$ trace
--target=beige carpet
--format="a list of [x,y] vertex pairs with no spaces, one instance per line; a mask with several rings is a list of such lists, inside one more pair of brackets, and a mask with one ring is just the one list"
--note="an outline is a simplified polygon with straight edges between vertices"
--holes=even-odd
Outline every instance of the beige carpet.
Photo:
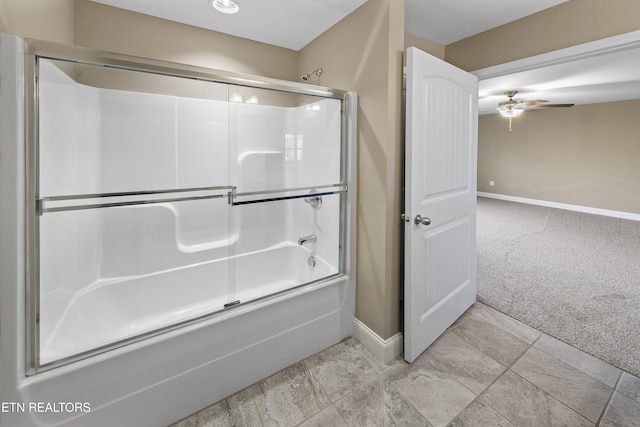
[[640,222],[479,197],[477,215],[478,265],[478,300],[525,323],[635,375],[640,377]]

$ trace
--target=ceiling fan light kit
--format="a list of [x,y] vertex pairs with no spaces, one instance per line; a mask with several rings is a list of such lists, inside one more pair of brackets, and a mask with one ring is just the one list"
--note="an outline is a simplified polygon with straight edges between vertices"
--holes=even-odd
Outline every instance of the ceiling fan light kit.
[[509,131],[511,132],[512,128],[511,123],[511,118],[520,116],[525,109],[534,109],[558,107],[571,107],[575,104],[548,104],[549,100],[539,100],[525,101],[513,98],[519,92],[515,90],[511,90],[503,93],[508,97],[508,100],[498,103],[497,111],[503,116],[509,118]]
[[509,109],[505,109],[500,111],[500,114],[505,117],[516,117],[520,115],[521,115],[524,110],[522,109],[515,109],[511,108]]

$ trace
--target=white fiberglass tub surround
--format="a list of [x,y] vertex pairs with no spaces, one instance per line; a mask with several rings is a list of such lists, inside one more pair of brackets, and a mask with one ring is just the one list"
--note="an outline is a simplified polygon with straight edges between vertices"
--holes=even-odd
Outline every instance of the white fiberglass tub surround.
[[[218,82],[179,77],[206,76],[208,70],[108,54],[106,61],[120,58],[128,67],[83,65],[83,54],[93,62],[101,53],[2,36],[1,127],[2,131],[2,209],[3,253],[15,254],[2,260],[2,309],[1,352],[3,402],[89,402],[90,412],[37,413],[29,412],[1,414],[13,426],[52,425],[167,425],[351,335],[354,306],[353,210],[355,205],[353,170],[355,163],[355,95],[274,80],[254,87],[221,83],[238,79],[215,78]],[[43,48],[70,54],[71,62],[40,57]],[[23,66],[39,75],[35,87],[25,84]],[[26,116],[22,114],[31,89],[36,96],[37,108],[27,102]],[[24,132],[24,122],[35,124],[33,135]]]
[[[316,255],[314,267],[308,265],[310,250],[299,246],[294,242],[286,242],[267,249],[237,256],[229,259],[220,259],[133,277],[99,280],[77,293],[62,307],[56,307],[56,294],[43,297],[41,314],[42,324],[52,326],[51,330],[41,331],[42,343],[40,357],[43,363],[88,350],[126,338],[208,314],[223,309],[228,302],[228,277],[230,268],[237,269],[235,299],[247,302],[337,274],[339,270]],[[206,278],[211,278],[217,282],[214,286]]]

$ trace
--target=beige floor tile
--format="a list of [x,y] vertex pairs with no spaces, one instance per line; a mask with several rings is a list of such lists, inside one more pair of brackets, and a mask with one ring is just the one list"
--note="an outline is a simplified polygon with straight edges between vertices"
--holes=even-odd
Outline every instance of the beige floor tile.
[[417,359],[426,358],[437,362],[457,379],[477,395],[483,391],[505,371],[506,367],[497,362],[453,332],[449,331],[444,334],[428,349]]
[[603,427],[640,427],[640,403],[620,393],[615,392],[608,408],[600,424]]
[[329,400],[319,383],[309,374],[302,362],[277,373],[258,384],[261,391],[255,400],[261,419],[265,425],[296,425],[331,404]]
[[515,336],[528,344],[532,344],[541,336],[541,332],[527,325],[479,302],[476,302],[473,306],[478,309],[472,312],[472,317],[486,321],[498,327]]
[[334,402],[343,396],[360,388],[372,381],[381,373],[381,365],[377,366],[366,349],[354,339],[348,339],[334,346],[303,361],[305,367],[323,388],[330,400]]
[[480,400],[476,400],[464,410],[464,412],[457,417],[450,423],[448,427],[513,427],[515,426],[494,409]]
[[[262,390],[259,383],[251,386],[233,395],[226,399],[229,413],[228,424],[224,424],[224,418],[213,418],[217,421],[213,424],[204,423],[203,426],[221,426],[225,425],[232,426],[245,426],[250,425],[261,426],[262,424],[259,414],[257,399],[261,396]],[[220,420],[220,424],[216,423]]]
[[567,426],[575,427],[582,426],[594,426],[594,424],[554,398],[550,395],[511,371],[508,371],[481,395],[480,400],[492,407],[517,427],[544,427]]
[[578,370],[535,348],[531,348],[526,354],[513,365],[511,369],[519,375],[543,390],[588,419],[595,423],[601,415],[612,393],[612,389]]
[[419,426],[432,427],[427,421],[397,390],[390,382],[381,377],[369,384],[344,396],[334,404],[349,426],[396,426],[400,425],[409,426]]
[[503,365],[508,367],[516,361],[531,345],[494,324],[473,316],[469,316],[464,319],[451,328],[450,330],[461,336],[466,341],[479,349],[483,352]]
[[449,373],[441,366],[427,359],[421,362],[420,367],[410,367],[405,370],[406,375],[397,377],[392,383],[404,398],[409,402],[435,427],[445,426],[459,414],[475,399],[476,395]]
[[638,402],[640,402],[640,378],[634,376],[626,372],[624,372],[618,385],[617,391]]
[[329,426],[336,427],[346,427],[348,426],[335,407],[333,405],[324,409],[317,414],[308,419],[299,425],[298,427],[325,427]]
[[257,384],[256,384],[221,401],[204,409],[193,415],[173,425],[172,427],[239,427],[251,425],[252,426],[262,426],[262,422],[259,416],[255,399],[260,395],[261,391]]
[[548,335],[543,334],[533,346],[552,356],[577,369],[612,388],[616,385],[621,373],[621,370],[598,359],[567,344]]

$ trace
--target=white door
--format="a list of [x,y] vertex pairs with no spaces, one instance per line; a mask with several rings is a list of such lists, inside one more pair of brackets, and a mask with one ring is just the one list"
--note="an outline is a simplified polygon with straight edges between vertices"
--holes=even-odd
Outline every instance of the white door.
[[477,112],[478,83],[476,77],[415,48],[408,48],[407,53],[405,163],[405,270],[404,317],[404,358],[411,363],[456,320],[476,299],[476,226]]

